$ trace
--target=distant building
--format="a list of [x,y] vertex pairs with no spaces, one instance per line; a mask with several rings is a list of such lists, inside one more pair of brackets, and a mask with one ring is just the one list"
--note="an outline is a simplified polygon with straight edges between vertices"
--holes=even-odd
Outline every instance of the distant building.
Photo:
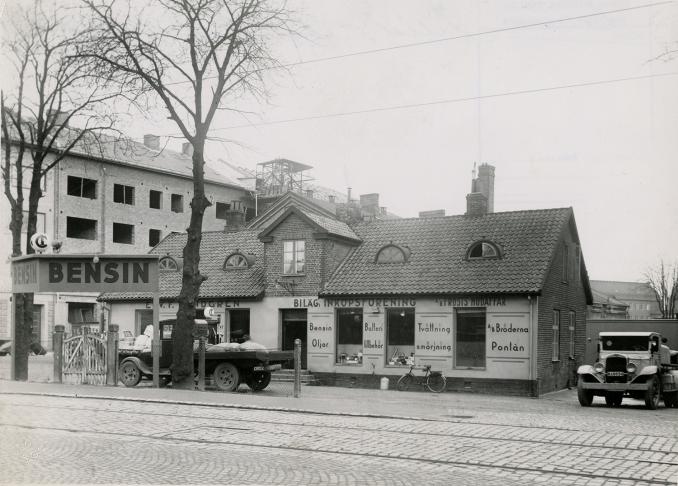
[[[648,283],[640,282],[606,281],[598,280],[591,280],[591,286],[595,302],[589,307],[588,314],[590,319],[629,319],[634,320],[663,318],[654,294]],[[622,312],[623,306],[627,306],[626,313]]]

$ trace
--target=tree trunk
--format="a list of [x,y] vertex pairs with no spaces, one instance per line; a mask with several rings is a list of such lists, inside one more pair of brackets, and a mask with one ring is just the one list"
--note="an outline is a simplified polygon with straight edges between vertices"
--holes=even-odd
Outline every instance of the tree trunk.
[[14,378],[18,381],[28,381],[28,354],[29,350],[27,334],[25,323],[25,307],[24,303],[26,294],[20,293],[16,293],[11,296],[15,300],[14,329],[14,354],[12,357],[15,375]]
[[200,287],[205,278],[199,273],[200,249],[202,234],[202,224],[204,211],[210,204],[204,193],[204,136],[202,140],[194,142],[193,165],[193,182],[194,194],[191,204],[191,215],[190,222],[187,232],[187,242],[183,252],[182,286],[178,301],[177,323],[173,330],[173,362],[171,367],[173,387],[184,389],[194,389],[193,346],[193,328]]

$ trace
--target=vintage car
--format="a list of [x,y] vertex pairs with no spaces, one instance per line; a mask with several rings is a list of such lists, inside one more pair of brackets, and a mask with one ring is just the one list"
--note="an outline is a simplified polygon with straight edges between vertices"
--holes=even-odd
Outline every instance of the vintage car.
[[678,407],[678,366],[675,362],[678,354],[662,343],[661,335],[654,332],[601,332],[599,336],[598,351],[598,361],[593,365],[583,365],[578,368],[578,400],[582,406],[590,406],[595,396],[602,396],[608,406],[620,406],[624,397],[629,397],[644,400],[647,408],[656,410],[662,397],[666,407]]

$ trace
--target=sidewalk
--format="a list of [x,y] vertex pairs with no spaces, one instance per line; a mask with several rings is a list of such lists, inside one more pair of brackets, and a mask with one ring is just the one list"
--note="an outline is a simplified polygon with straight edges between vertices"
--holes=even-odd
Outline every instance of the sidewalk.
[[300,398],[277,395],[266,390],[258,393],[179,390],[169,388],[154,388],[150,385],[131,388],[120,386],[67,385],[52,383],[18,382],[0,379],[0,402],[3,394],[20,394],[134,401],[150,403],[157,402],[209,406],[303,412],[307,413],[380,417],[411,418],[423,420],[452,420],[457,416],[467,413],[474,414],[481,410],[495,410],[500,407],[508,407],[520,410],[543,407],[545,401],[571,401],[572,391],[565,390],[538,400],[529,398],[494,396],[451,392],[439,394],[417,392],[314,386],[302,386]]

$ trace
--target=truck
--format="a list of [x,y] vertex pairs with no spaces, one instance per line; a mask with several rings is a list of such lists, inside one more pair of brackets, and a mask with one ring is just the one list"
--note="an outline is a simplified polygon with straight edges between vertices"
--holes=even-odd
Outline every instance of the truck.
[[592,365],[582,365],[577,369],[578,379],[577,389],[579,404],[586,407],[591,406],[594,396],[603,396],[608,407],[619,407],[625,397],[644,400],[646,408],[653,410],[657,408],[661,398],[668,409],[678,407],[678,351],[672,351],[664,343],[660,334],[656,332],[601,332],[599,335],[597,361]]
[[[243,381],[253,390],[258,391],[265,389],[270,383],[272,371],[281,369],[284,364],[292,363],[294,356],[293,351],[285,351],[269,350],[255,343],[250,342],[242,344],[226,342],[222,345],[207,345],[205,353],[205,376],[210,377],[217,389],[224,391],[235,391]],[[153,358],[150,344],[152,337],[152,326],[147,326],[151,329],[138,337],[133,345],[119,348],[119,378],[126,387],[134,387],[144,378],[153,379]],[[164,385],[171,380],[170,366],[172,362],[172,330],[176,320],[160,321],[160,366],[159,375]],[[194,348],[194,369],[198,369],[199,354],[196,341]]]

